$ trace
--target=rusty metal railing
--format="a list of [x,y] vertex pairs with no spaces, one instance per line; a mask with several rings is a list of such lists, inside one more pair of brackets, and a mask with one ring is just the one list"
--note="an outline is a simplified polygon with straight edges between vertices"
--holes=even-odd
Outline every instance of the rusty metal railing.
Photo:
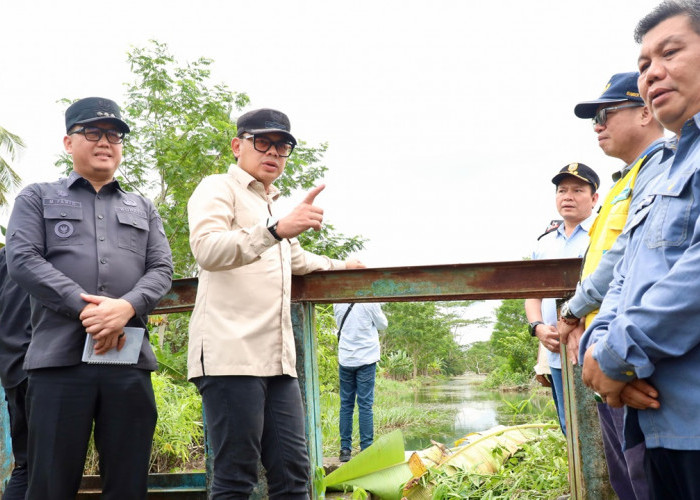
[[[297,350],[297,370],[306,409],[306,429],[310,456],[313,468],[322,466],[322,455],[316,339],[314,331],[314,304],[343,302],[434,301],[561,297],[575,289],[580,270],[581,259],[564,259],[404,267],[318,272],[303,276],[295,276],[292,289],[292,318]],[[571,434],[578,437],[577,449],[570,452],[572,499],[602,499],[610,497],[601,442],[588,434],[582,437],[574,429],[591,427],[590,402],[585,398],[575,396],[583,389],[574,384],[569,373],[566,383],[573,396],[570,400],[572,410]],[[195,278],[174,281],[172,288],[153,313],[162,314],[191,311],[194,305],[197,283]],[[0,415],[0,441],[9,433]],[[9,454],[9,450],[3,450],[0,462]]]

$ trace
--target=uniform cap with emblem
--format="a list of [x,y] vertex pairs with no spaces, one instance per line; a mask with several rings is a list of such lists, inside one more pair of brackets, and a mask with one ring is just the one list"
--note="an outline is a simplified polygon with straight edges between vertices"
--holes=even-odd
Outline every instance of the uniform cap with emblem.
[[593,185],[593,192],[597,191],[600,183],[599,177],[593,169],[582,163],[570,163],[562,168],[557,175],[552,178],[552,183],[558,185],[566,176],[572,176]]
[[119,131],[127,133],[131,131],[129,127],[122,119],[119,107],[113,100],[97,97],[89,97],[78,100],[67,109],[65,114],[66,132],[69,132],[73,126],[87,124],[100,121],[113,123],[118,126]]
[[614,103],[620,103],[628,101],[644,103],[639,93],[637,82],[639,76],[639,72],[628,72],[626,73],[619,73],[612,76],[606,86],[600,98],[590,101],[581,102],[575,106],[574,112],[577,117],[585,119],[589,119],[594,117],[598,108],[601,104]]
[[239,117],[237,121],[237,136],[239,137],[244,133],[254,134],[271,133],[280,133],[289,138],[295,146],[297,142],[291,133],[290,122],[286,114],[279,111],[267,108],[253,110],[246,113]]

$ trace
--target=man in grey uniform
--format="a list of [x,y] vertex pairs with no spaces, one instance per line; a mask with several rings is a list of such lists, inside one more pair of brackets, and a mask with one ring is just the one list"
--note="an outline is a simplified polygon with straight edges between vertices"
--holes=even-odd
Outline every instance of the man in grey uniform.
[[7,250],[9,275],[31,295],[33,333],[23,367],[30,373],[27,393],[29,500],[73,499],[79,487],[93,420],[95,444],[99,453],[104,499],[145,499],[150,449],[157,416],[150,372],[158,367],[146,334],[135,365],[86,364],[81,361],[87,333],[92,336],[96,356],[124,346],[124,326],[145,328],[148,314],[171,286],[172,268],[171,253],[158,212],[149,200],[123,190],[113,176],[122,158],[122,140],[129,127],[121,118],[117,104],[108,99],[94,97],[79,100],[67,109],[64,148],[73,157],[73,170],[68,177],[55,182],[32,184],[18,194],[8,226]]

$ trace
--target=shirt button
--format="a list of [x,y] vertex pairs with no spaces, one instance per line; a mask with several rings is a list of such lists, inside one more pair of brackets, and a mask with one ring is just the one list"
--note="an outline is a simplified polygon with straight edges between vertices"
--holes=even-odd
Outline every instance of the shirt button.
[[100,263],[105,264],[107,263],[107,259],[103,258],[101,258],[100,261]]
[[105,286],[100,286],[99,289],[99,291],[103,291],[105,290]]
[[100,219],[100,220],[104,218],[104,216],[100,214],[99,216],[98,214],[98,219]]
[[98,239],[100,240],[98,241],[104,241],[105,239],[105,237],[104,236],[100,236]]

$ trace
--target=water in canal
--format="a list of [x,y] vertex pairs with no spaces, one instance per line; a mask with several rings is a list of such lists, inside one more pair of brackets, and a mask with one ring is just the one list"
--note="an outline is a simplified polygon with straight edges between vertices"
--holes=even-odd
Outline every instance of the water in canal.
[[427,408],[435,407],[455,415],[451,423],[441,428],[412,428],[403,430],[406,450],[422,449],[430,446],[432,440],[451,446],[454,441],[472,432],[482,431],[497,425],[516,425],[528,421],[533,421],[533,415],[539,416],[538,421],[546,422],[556,420],[556,413],[550,395],[543,390],[533,397],[527,392],[503,392],[479,388],[484,379],[476,375],[467,375],[434,385],[425,386],[417,390],[412,397],[412,402],[417,405],[423,405]]

